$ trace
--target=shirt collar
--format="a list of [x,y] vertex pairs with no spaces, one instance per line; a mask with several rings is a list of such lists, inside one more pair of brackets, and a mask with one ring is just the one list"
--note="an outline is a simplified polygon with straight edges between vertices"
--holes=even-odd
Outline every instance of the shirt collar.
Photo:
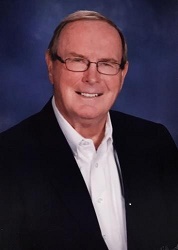
[[[62,115],[56,106],[54,97],[53,95],[52,101],[52,105],[56,118],[61,129],[72,150],[74,155],[77,155],[77,149],[80,144],[81,147],[81,142],[86,141],[90,141],[90,139],[87,139],[81,136],[67,121]],[[105,135],[103,139],[101,144],[104,145],[102,144],[110,145],[112,142],[113,141],[112,136],[112,126],[109,111],[108,114],[105,130]]]

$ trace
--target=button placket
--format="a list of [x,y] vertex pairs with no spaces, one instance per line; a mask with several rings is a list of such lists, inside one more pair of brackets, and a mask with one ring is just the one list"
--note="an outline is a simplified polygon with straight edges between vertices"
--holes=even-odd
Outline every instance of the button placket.
[[91,195],[93,202],[99,205],[104,203],[103,202],[104,200],[103,195],[105,191],[106,185],[105,180],[105,176],[103,171],[102,166],[99,166],[98,158],[96,157],[93,161],[93,162],[91,170]]

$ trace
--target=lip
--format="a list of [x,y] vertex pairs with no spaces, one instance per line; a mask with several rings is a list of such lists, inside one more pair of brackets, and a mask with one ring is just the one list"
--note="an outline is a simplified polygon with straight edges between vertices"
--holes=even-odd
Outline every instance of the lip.
[[94,93],[82,92],[76,91],[77,94],[87,98],[93,98],[98,97],[102,95],[102,93]]

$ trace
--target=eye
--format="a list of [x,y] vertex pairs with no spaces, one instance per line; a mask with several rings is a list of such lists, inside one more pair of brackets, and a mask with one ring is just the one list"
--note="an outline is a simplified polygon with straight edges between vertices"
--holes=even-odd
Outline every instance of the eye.
[[102,67],[109,67],[107,68],[111,67],[111,68],[115,67],[114,63],[105,61],[101,62],[99,62],[99,66]]
[[82,63],[86,64],[87,63],[86,59],[78,57],[73,57],[75,58],[71,58],[70,61],[76,63],[74,62],[78,63]]

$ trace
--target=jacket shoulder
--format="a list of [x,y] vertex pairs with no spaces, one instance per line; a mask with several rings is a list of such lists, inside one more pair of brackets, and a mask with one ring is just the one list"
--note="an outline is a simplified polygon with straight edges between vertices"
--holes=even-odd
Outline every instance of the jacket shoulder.
[[138,144],[140,141],[140,145],[143,144],[162,145],[169,145],[170,148],[174,148],[174,152],[177,147],[173,138],[169,131],[163,124],[155,122],[138,117],[120,112],[112,110],[110,113],[113,129],[114,138],[124,141],[129,138],[129,141],[133,141]]
[[135,133],[133,132],[138,133],[141,135],[143,133],[158,133],[159,130],[164,131],[169,134],[169,132],[168,130],[163,124],[152,121],[135,116],[117,111],[113,110],[112,109],[110,113],[111,117],[111,120],[115,128],[124,129],[128,132],[126,133],[130,133],[134,134]]
[[23,120],[17,124],[6,130],[0,133],[0,146],[6,144],[15,144],[15,142],[18,144],[22,143],[28,140],[36,138],[43,132],[41,131],[45,132],[44,129],[53,126],[55,123],[55,118],[50,100],[43,108],[42,110],[34,114]]
[[124,123],[129,125],[130,123],[130,125],[141,126],[155,127],[162,125],[162,124],[151,121],[143,118],[132,115],[117,111],[113,110],[110,111],[111,118],[114,122],[117,121],[120,123]]

